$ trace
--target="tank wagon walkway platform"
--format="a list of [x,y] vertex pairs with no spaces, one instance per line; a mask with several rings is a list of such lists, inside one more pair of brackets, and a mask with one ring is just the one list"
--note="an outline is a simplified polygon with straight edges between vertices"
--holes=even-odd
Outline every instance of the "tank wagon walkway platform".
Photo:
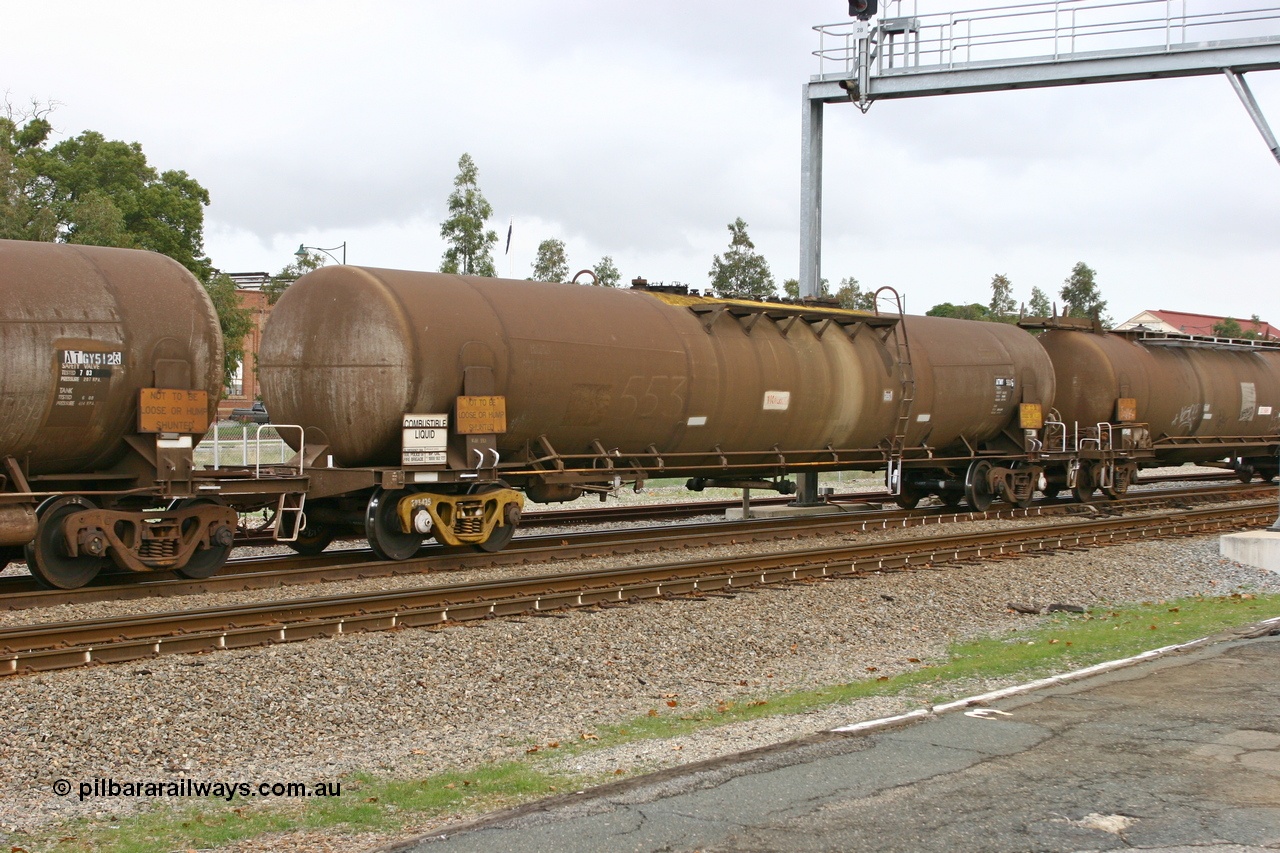
[[1263,636],[1201,645],[1125,667],[901,725],[862,733],[832,733],[536,804],[394,848],[398,851],[722,851],[1092,851],[1130,849],[1165,851],[1280,851],[1280,638],[1275,621],[1258,627]]

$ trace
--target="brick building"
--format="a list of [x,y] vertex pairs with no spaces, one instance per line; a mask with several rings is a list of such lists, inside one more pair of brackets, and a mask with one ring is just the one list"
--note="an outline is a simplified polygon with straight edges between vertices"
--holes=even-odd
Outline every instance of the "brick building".
[[262,331],[272,309],[262,288],[270,280],[270,274],[263,272],[249,273],[233,273],[228,275],[235,283],[240,306],[249,309],[252,315],[252,326],[244,340],[244,358],[230,384],[226,387],[218,408],[219,419],[229,418],[232,409],[250,406],[254,400],[260,398],[256,366]]

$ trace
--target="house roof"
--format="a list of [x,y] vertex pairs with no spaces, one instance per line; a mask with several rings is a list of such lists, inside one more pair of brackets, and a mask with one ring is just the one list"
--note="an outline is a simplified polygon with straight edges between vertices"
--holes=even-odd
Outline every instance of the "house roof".
[[[1152,317],[1169,327],[1166,331],[1171,331],[1185,334],[1214,336],[1213,327],[1228,318],[1219,316],[1173,311],[1161,309],[1144,311],[1116,328],[1130,328],[1139,324],[1149,325]],[[1255,330],[1264,337],[1273,338],[1280,338],[1280,330],[1265,321],[1255,323],[1249,319],[1234,318],[1244,332]]]

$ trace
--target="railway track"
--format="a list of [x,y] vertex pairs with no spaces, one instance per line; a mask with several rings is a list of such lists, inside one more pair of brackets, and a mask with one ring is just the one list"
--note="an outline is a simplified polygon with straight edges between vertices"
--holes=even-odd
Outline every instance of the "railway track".
[[0,599],[9,610],[58,605],[271,588],[302,584],[550,562],[565,559],[782,540],[971,521],[1065,515],[1074,513],[1132,511],[1167,505],[1171,501],[1189,503],[1274,493],[1272,485],[1231,483],[1132,494],[1122,500],[1092,505],[1043,500],[1025,509],[1003,505],[985,512],[958,512],[937,508],[922,510],[866,510],[830,515],[723,521],[705,524],[522,536],[498,553],[478,552],[471,549],[428,546],[416,558],[398,562],[378,561],[368,549],[335,550],[308,557],[295,554],[235,559],[215,577],[199,580],[149,575],[119,575],[103,579],[109,582],[72,590],[49,590],[38,587],[30,577],[0,578]]
[[157,581],[156,575],[116,575],[117,583],[68,591],[39,589],[29,577],[0,578],[0,598],[12,609],[98,601],[272,587],[295,584],[455,570],[684,547],[786,539],[931,524],[1096,511],[1108,512],[1137,510],[1175,500],[1192,502],[1246,496],[1270,489],[1263,483],[1246,487],[1234,484],[1150,492],[1084,509],[1078,504],[1044,500],[1025,510],[1005,506],[982,513],[947,511],[864,510],[847,515],[797,517],[704,524],[679,528],[651,528],[521,537],[500,554],[478,553],[470,549],[427,546],[417,558],[400,562],[378,561],[367,548],[333,551],[310,557],[293,554],[234,560],[215,578],[195,581],[173,577]]
[[390,592],[305,598],[249,605],[0,629],[0,674],[7,675],[144,659],[164,654],[193,653],[407,627],[429,627],[470,620],[544,613],[564,608],[619,605],[661,597],[727,594],[746,588],[941,565],[969,559],[988,559],[1265,525],[1275,517],[1275,502],[1270,500],[1226,507],[1170,510],[1147,515],[1083,520],[1007,530],[942,534],[925,538],[862,544],[845,543],[829,547],[554,574],[491,582],[429,586]]
[[[646,520],[668,520],[689,518],[704,515],[717,515],[742,506],[742,499],[727,499],[639,504],[613,504],[532,511],[524,514],[521,527],[534,528],[572,524],[600,524],[623,523]],[[1140,485],[1144,486],[1183,482],[1200,483],[1237,480],[1233,471],[1218,474],[1198,474],[1192,477],[1181,475],[1155,475],[1142,478]],[[828,499],[832,503],[893,503],[895,497],[886,491],[832,494]],[[768,496],[752,498],[750,504],[753,509],[787,505],[795,500],[794,496]],[[268,535],[249,536],[237,540],[237,546],[268,545],[278,544]]]

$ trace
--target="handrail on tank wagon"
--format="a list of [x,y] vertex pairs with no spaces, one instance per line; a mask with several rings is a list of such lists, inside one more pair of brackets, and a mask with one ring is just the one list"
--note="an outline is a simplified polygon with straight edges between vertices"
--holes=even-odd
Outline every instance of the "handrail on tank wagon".
[[305,458],[305,431],[301,425],[291,424],[258,424],[255,435],[255,477],[261,477],[261,461],[262,453],[261,449],[262,431],[269,428],[275,430],[278,436],[281,429],[297,429],[299,433],[299,443],[296,453],[297,463],[297,472],[300,477],[304,474]]
[[[1095,426],[1098,432],[1099,444],[1099,449],[1109,451],[1114,449],[1114,437],[1112,424],[1108,422],[1100,422]],[[1105,445],[1101,442],[1105,433],[1106,440]]]
[[[1064,453],[1068,452],[1067,441],[1068,430],[1064,421],[1050,419],[1045,422],[1044,426],[1045,448],[1046,452],[1053,453]],[[1051,437],[1055,433],[1061,437],[1061,447],[1056,449],[1051,445]]]
[[1146,329],[1130,328],[1111,331],[1116,334],[1121,334],[1142,345],[1175,348],[1181,347],[1190,348],[1225,349],[1244,351],[1256,351],[1280,349],[1280,340],[1264,338],[1260,339],[1235,338],[1157,331]]

